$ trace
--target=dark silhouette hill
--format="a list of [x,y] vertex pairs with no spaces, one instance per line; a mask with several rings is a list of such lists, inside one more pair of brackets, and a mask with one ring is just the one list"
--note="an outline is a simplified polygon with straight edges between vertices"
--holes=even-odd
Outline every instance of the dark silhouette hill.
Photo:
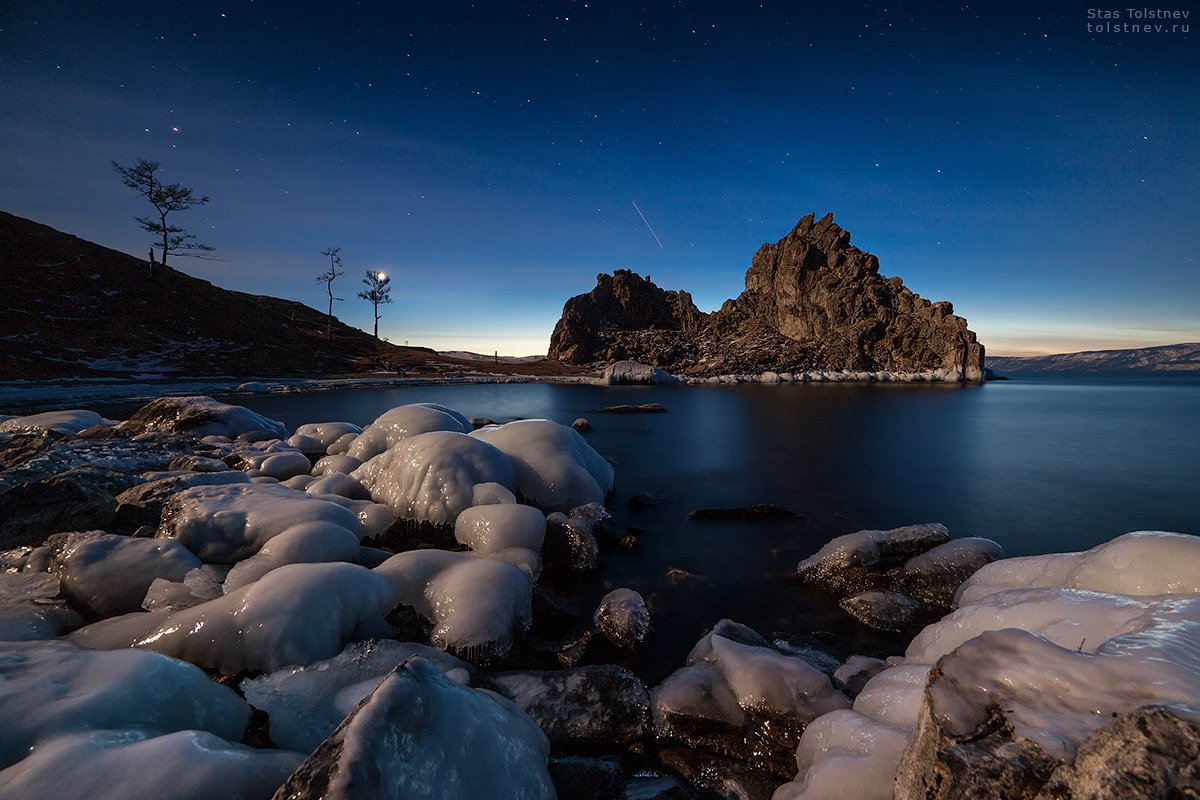
[[[370,334],[336,321],[326,335],[327,315],[302,303],[224,289],[170,267],[156,265],[152,271],[147,260],[104,247],[23,218],[0,212],[0,270],[4,276],[4,298],[0,306],[0,380],[80,377],[130,377],[138,374],[204,376],[299,376],[342,375],[386,369],[404,369],[431,372],[479,371],[480,363],[439,355],[429,348],[395,346],[375,339]],[[534,364],[488,364],[488,372],[522,373],[572,372],[553,361]]]

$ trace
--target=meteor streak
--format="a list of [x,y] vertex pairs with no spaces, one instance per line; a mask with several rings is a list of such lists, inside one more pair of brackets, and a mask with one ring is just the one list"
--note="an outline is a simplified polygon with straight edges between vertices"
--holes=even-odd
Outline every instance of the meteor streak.
[[633,206],[660,248],[661,250],[663,248],[663,244],[642,212],[635,201],[631,201]]

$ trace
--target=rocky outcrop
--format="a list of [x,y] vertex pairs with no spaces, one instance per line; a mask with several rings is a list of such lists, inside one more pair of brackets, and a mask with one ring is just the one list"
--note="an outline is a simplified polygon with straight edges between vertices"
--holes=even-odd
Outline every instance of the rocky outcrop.
[[811,214],[802,218],[788,235],[775,243],[761,246],[745,276],[745,292],[709,315],[697,310],[687,292],[668,292],[626,269],[599,276],[595,290],[568,300],[551,340],[549,355],[571,365],[634,359],[678,374],[701,377],[732,373],[794,372],[815,370],[937,374],[940,379],[981,380],[985,350],[949,302],[930,302],[909,291],[899,277],[880,276],[878,258],[850,245],[850,234],[835,224],[830,214],[817,221]]

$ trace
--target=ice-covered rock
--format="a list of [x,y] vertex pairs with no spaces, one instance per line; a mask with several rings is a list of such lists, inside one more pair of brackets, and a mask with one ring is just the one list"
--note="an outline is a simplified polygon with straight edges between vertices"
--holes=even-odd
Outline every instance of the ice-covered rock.
[[326,453],[328,448],[344,436],[351,434],[356,436],[362,432],[362,427],[348,422],[325,422],[303,424],[298,427],[293,434],[293,438],[302,437],[312,442],[312,449],[307,449],[289,441],[290,444],[305,452],[318,453]]
[[337,562],[352,562],[357,558],[359,549],[359,536],[339,525],[330,522],[316,521],[294,525],[267,541],[255,555],[234,565],[224,583],[226,593],[255,581],[274,569],[287,564],[303,564]]
[[934,523],[907,526],[890,530],[865,530],[837,537],[819,549],[817,553],[801,562],[798,567],[798,574],[805,582],[818,586],[839,596],[844,596],[879,587],[884,574],[890,568],[902,565],[909,559],[949,541],[951,536],[945,526]]
[[860,693],[870,679],[889,666],[884,660],[860,655],[852,655],[834,671],[832,678],[835,686],[845,692],[849,697],[854,698]]
[[678,382],[677,378],[664,370],[634,361],[626,360],[615,362],[607,366],[601,378],[601,383],[609,385],[644,384],[673,384]]
[[358,481],[343,473],[334,472],[316,479],[307,483],[304,489],[308,494],[316,496],[323,495],[337,495],[348,499],[363,500],[370,500],[370,493]]
[[0,753],[0,768],[8,767],[25,757],[35,745],[75,731],[107,729],[138,729],[160,733],[195,729],[208,731],[226,740],[241,740],[249,715],[249,706],[231,690],[212,681],[196,667],[155,653],[126,649],[103,653],[89,650],[61,641],[6,643],[0,651]]
[[1200,538],[1192,535],[1157,531],[1139,531],[1122,535],[1084,552],[1056,554],[1006,559],[983,567],[961,586],[957,600],[960,605],[971,603],[989,594],[1007,589],[1037,587],[1064,587],[1131,596],[1200,592]]
[[169,581],[159,578],[151,584],[142,602],[142,608],[148,611],[174,611],[192,607],[221,597],[224,593],[224,583],[231,568],[225,565],[204,565],[188,572],[181,581]]
[[1002,547],[992,540],[979,537],[970,537],[952,540],[911,558],[889,575],[891,588],[916,599],[925,609],[943,613],[951,608],[957,587],[983,566],[1004,557]]
[[413,436],[438,431],[466,433],[472,430],[470,422],[458,412],[438,404],[422,403],[401,406],[390,409],[365,428],[349,445],[346,454],[365,462],[393,447],[398,443]]
[[614,749],[624,746],[642,737],[649,727],[649,693],[639,679],[626,669],[613,665],[601,665],[549,671],[521,671],[480,673],[475,685],[491,690],[512,701],[532,718],[547,736],[554,750],[588,748]]
[[573,571],[588,571],[596,569],[599,565],[600,557],[599,544],[592,531],[593,526],[590,520],[580,517],[569,517],[561,512],[553,512],[547,515],[547,527],[543,553],[548,567]]
[[532,621],[532,592],[529,577],[518,567],[502,561],[474,558],[466,554],[435,550],[416,550],[397,554],[376,568],[374,572],[391,580],[399,603],[411,608],[434,626],[429,638],[433,645],[474,663],[483,665],[507,659],[518,636],[530,628]]
[[497,483],[482,483],[475,485],[472,495],[472,504],[477,506],[484,505],[517,503],[515,495],[510,489]]
[[362,524],[353,512],[337,504],[277,485],[262,484],[236,485],[224,486],[199,486],[179,492],[170,499],[164,509],[158,537],[179,540],[204,562],[231,564],[254,555],[270,539],[297,525],[319,522],[337,525],[360,537]]
[[320,458],[313,466],[311,474],[318,477],[334,473],[341,473],[348,474],[362,465],[362,460],[343,454],[331,454]]
[[52,798],[85,797],[95,800],[125,800],[132,797],[169,798],[176,800],[210,800],[217,797],[244,800],[267,799],[304,758],[303,754],[279,750],[263,750],[229,742],[206,731],[186,730],[160,735],[140,729],[82,731],[42,742],[22,761],[0,772],[0,795],[15,798]]
[[792,756],[805,725],[822,714],[849,706],[848,698],[832,686],[828,676],[799,658],[785,655],[772,647],[762,637],[746,627],[724,620],[698,642],[687,658],[687,666],[677,670],[652,692],[652,708],[656,734],[748,762],[779,775],[792,775]]
[[275,438],[284,439],[289,435],[283,424],[240,406],[225,404],[206,396],[164,397],[156,399],[140,409],[118,427],[122,432],[131,436],[152,432],[187,433],[199,438],[211,435],[222,435],[232,439],[249,432],[264,431]]
[[274,671],[288,665],[302,665],[337,655],[348,642],[389,634],[392,630],[384,618],[395,607],[395,592],[390,581],[366,568],[347,563],[289,564],[271,571],[257,581],[211,601],[170,613],[159,612],[128,615],[87,626],[71,634],[71,640],[95,649],[112,649],[130,646],[151,649],[228,675],[243,671]]
[[51,537],[53,560],[51,569],[61,579],[63,594],[73,606],[87,616],[94,618],[105,618],[140,610],[147,590],[156,578],[180,582],[188,571],[201,566],[201,562],[181,543],[170,540],[133,538],[96,531],[82,533],[69,533]]
[[41,640],[55,638],[81,625],[83,619],[59,599],[60,583],[56,576],[42,572],[33,571],[18,573],[0,571],[0,642]]
[[47,412],[32,415],[12,417],[0,421],[0,433],[35,433],[43,430],[65,435],[75,435],[85,429],[97,426],[113,426],[116,422],[106,419],[96,412],[87,410],[64,410]]
[[838,606],[864,625],[880,630],[898,632],[903,630],[911,624],[920,610],[920,605],[913,599],[902,593],[873,590],[869,590],[841,599]]
[[545,534],[546,520],[541,511],[530,506],[508,503],[473,506],[463,511],[455,521],[455,539],[481,556],[514,563],[526,571],[531,580],[536,580],[541,568],[540,550]]
[[636,591],[626,588],[619,588],[609,592],[602,598],[593,618],[597,627],[611,643],[618,647],[635,649],[641,645],[650,631],[651,619],[643,597]]
[[549,747],[545,736],[518,707],[496,695],[465,687],[444,676],[433,664],[415,657],[388,675],[342,724],[290,777],[275,797],[296,800],[394,800],[435,795],[443,800],[549,800],[556,795],[547,770]]
[[345,717],[395,668],[415,655],[421,657],[459,683],[468,683],[471,667],[455,657],[425,645],[387,640],[373,640],[349,644],[339,655],[306,666],[290,667],[256,678],[243,680],[241,687],[248,701],[255,707],[268,712],[271,739],[281,747],[307,753],[312,751],[335,730]]
[[275,478],[280,481],[284,481],[295,476],[308,476],[313,466],[306,455],[297,450],[288,450],[267,454],[253,465],[252,470],[258,475]]
[[516,490],[529,502],[546,511],[564,511],[589,503],[602,503],[613,486],[613,468],[580,434],[571,428],[549,420],[519,420],[500,426],[483,428],[471,433],[472,437],[488,442],[510,457],[516,469]]
[[485,483],[498,483],[507,488],[516,488],[516,478],[512,461],[501,451],[487,442],[458,432],[436,431],[406,437],[384,452],[372,458],[349,475],[366,487],[375,501],[386,504],[398,518],[437,525],[452,525],[459,514],[473,504],[475,486]]
[[116,529],[134,531],[142,525],[157,527],[165,504],[172,496],[183,489],[206,485],[250,484],[250,478],[245,472],[225,469],[225,471],[197,472],[184,472],[156,478],[132,487],[116,495],[116,513],[112,524]]

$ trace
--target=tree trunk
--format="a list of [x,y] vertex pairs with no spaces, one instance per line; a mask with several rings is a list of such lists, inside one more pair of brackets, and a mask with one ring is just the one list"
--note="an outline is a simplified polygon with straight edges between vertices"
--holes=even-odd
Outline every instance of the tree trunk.
[[379,340],[378,327],[379,316],[378,311],[378,303],[374,303],[374,335],[377,340]]
[[160,214],[163,232],[163,246],[162,260],[161,262],[164,267],[167,265],[167,257],[169,244],[167,228],[165,221],[166,214]]

